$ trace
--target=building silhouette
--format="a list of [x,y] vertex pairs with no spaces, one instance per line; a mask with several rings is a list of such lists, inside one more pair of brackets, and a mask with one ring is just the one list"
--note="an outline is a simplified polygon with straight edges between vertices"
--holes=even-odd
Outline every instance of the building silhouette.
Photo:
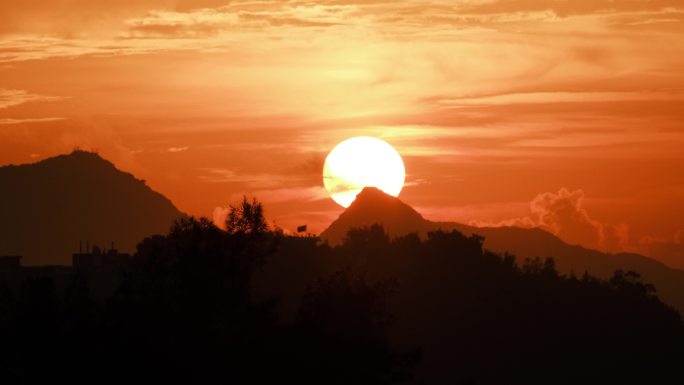
[[97,246],[91,248],[88,244],[84,253],[81,247],[79,253],[73,254],[72,257],[72,268],[76,271],[86,272],[101,271],[115,271],[121,268],[132,257],[127,253],[121,253],[115,248],[112,242],[111,249],[104,249],[104,250]]
[[83,277],[87,283],[90,292],[93,298],[99,299],[108,298],[114,293],[120,282],[121,271],[132,255],[126,253],[122,253],[115,249],[113,243],[109,249],[104,249],[95,245],[91,247],[88,241],[84,250],[82,242],[78,253],[72,254],[72,266],[55,265],[37,266],[25,266],[21,264],[22,256],[14,255],[0,256],[0,281],[5,282],[14,291],[20,291],[23,281],[47,278],[53,281],[58,295],[62,295],[73,280],[75,276],[79,275]]

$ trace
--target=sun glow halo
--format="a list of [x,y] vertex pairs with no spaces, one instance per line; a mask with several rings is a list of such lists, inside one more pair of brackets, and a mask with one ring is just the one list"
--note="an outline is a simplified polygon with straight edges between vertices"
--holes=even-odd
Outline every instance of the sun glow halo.
[[391,145],[380,139],[362,136],[348,139],[338,144],[328,155],[324,164],[323,177],[325,187],[334,201],[344,207],[349,207],[363,187],[375,187],[392,196],[398,196],[403,186],[405,179],[405,170],[403,162],[399,154]]

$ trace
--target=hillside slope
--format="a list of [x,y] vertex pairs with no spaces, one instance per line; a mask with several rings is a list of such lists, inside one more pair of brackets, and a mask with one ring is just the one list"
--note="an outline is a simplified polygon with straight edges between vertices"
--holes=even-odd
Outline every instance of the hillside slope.
[[71,265],[71,254],[79,251],[79,241],[87,242],[109,248],[113,241],[116,248],[125,251],[134,251],[137,243],[149,235],[167,232],[173,221],[183,215],[167,198],[149,188],[145,182],[117,169],[113,164],[93,152],[75,151],[70,154],[51,158],[32,164],[0,167],[0,255],[23,255],[22,263],[26,265]]
[[320,238],[334,245],[341,243],[349,229],[367,226],[377,223],[381,224],[392,237],[413,233],[425,236],[428,232],[440,229],[446,231],[457,230],[467,235],[478,234],[485,238],[484,243],[485,248],[499,253],[508,252],[515,255],[520,262],[526,258],[538,257],[543,258],[552,257],[556,260],[558,271],[566,274],[573,273],[580,275],[586,271],[599,278],[609,278],[617,269],[638,271],[644,280],[655,285],[659,296],[663,301],[677,308],[680,312],[684,312],[684,271],[670,268],[656,260],[637,254],[628,253],[610,254],[566,243],[551,233],[537,228],[497,227],[475,227],[453,222],[435,222],[425,219],[414,209],[397,198],[390,196],[375,188],[366,188],[358,195],[356,200],[325,230],[320,234]]

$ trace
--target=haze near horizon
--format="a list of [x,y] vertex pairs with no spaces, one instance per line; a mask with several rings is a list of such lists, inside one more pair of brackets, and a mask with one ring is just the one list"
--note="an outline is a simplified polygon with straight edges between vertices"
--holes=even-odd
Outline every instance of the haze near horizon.
[[0,165],[29,163],[72,151],[76,147],[96,150],[122,170],[132,172],[186,213],[221,218],[227,205],[248,194],[263,200],[270,219],[291,232],[303,224],[318,234],[343,211],[324,190],[321,173],[326,155],[337,143],[354,136],[373,136],[389,142],[403,158],[407,174],[400,198],[430,219],[476,225],[540,227],[571,243],[610,252],[633,251],[670,263],[684,259],[684,172],[683,93],[684,85],[684,10],[677,0],[591,1],[552,2],[536,0],[362,2],[358,1],[277,2],[157,0],[92,3],[79,0],[54,2],[38,1],[0,3]]

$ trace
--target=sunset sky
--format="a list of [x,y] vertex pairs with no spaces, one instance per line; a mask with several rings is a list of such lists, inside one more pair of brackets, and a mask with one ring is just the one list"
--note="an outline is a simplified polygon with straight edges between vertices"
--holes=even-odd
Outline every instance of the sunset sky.
[[684,1],[678,0],[505,0],[365,1],[61,0],[0,1],[0,165],[33,162],[78,148],[94,150],[171,199],[182,212],[211,217],[246,194],[264,202],[267,217],[289,231],[305,223],[314,233],[322,230],[343,211],[325,192],[321,176],[325,156],[338,142],[356,135],[376,136],[393,145],[404,159],[408,177],[400,198],[430,219],[485,225],[541,226],[570,242],[608,251],[637,251],[669,262],[684,257]]

